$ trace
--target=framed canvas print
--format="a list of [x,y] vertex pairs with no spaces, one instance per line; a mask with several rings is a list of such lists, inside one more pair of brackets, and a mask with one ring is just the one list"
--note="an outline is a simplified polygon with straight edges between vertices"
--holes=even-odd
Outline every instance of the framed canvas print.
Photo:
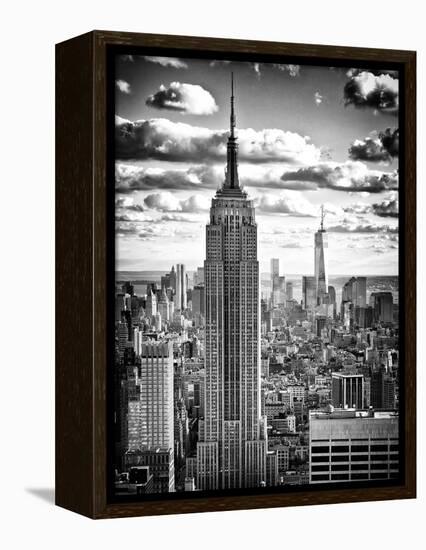
[[99,518],[407,498],[415,498],[415,167],[415,52],[95,31],[57,45],[57,213],[56,504],[94,518]]

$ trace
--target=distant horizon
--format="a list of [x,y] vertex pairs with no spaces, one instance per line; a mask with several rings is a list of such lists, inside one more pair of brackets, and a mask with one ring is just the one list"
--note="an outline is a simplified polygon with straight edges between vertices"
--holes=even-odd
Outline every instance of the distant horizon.
[[[328,277],[384,277],[399,277],[398,273],[394,274],[372,273],[365,274],[363,273],[350,274],[348,273],[328,273]],[[152,273],[165,274],[170,272],[170,269],[147,269],[137,270],[121,269],[115,271],[116,275],[120,273]],[[281,276],[292,277],[313,276],[313,273],[281,273]],[[186,273],[187,272],[195,273],[197,268],[195,269],[186,269]],[[260,271],[261,275],[270,273],[270,271]]]

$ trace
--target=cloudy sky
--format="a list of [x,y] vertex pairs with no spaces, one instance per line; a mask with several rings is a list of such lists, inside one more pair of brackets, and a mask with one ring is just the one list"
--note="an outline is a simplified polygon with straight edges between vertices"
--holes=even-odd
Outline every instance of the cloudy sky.
[[179,262],[191,270],[203,264],[205,253],[205,228],[211,199],[224,178],[229,117],[230,73],[234,71],[240,180],[256,204],[261,271],[268,271],[270,257],[279,257],[282,274],[311,274],[313,270],[313,240],[319,221],[320,205],[324,204],[329,246],[329,274],[398,274],[398,76],[394,71],[263,63],[234,62],[120,55],[116,61],[116,248],[118,270],[165,270]]

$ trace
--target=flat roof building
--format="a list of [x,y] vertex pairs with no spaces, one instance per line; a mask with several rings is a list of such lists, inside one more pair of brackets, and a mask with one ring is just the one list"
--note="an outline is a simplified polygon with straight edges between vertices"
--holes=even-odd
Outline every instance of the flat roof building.
[[397,478],[399,474],[399,421],[398,414],[393,411],[372,411],[342,410],[334,411],[331,407],[329,411],[311,411],[309,417],[309,454],[310,458],[309,473],[310,483],[318,483],[375,480],[383,480]]

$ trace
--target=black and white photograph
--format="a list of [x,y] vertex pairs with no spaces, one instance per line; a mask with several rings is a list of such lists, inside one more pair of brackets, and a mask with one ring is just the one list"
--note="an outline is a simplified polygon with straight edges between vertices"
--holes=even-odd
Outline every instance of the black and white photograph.
[[113,332],[108,334],[112,356],[113,423],[113,497],[142,499],[170,493],[294,491],[303,486],[370,486],[396,483],[400,478],[400,392],[399,107],[400,74],[393,68],[281,62],[248,59],[165,57],[120,51],[114,55],[115,292],[108,295],[114,314]]

